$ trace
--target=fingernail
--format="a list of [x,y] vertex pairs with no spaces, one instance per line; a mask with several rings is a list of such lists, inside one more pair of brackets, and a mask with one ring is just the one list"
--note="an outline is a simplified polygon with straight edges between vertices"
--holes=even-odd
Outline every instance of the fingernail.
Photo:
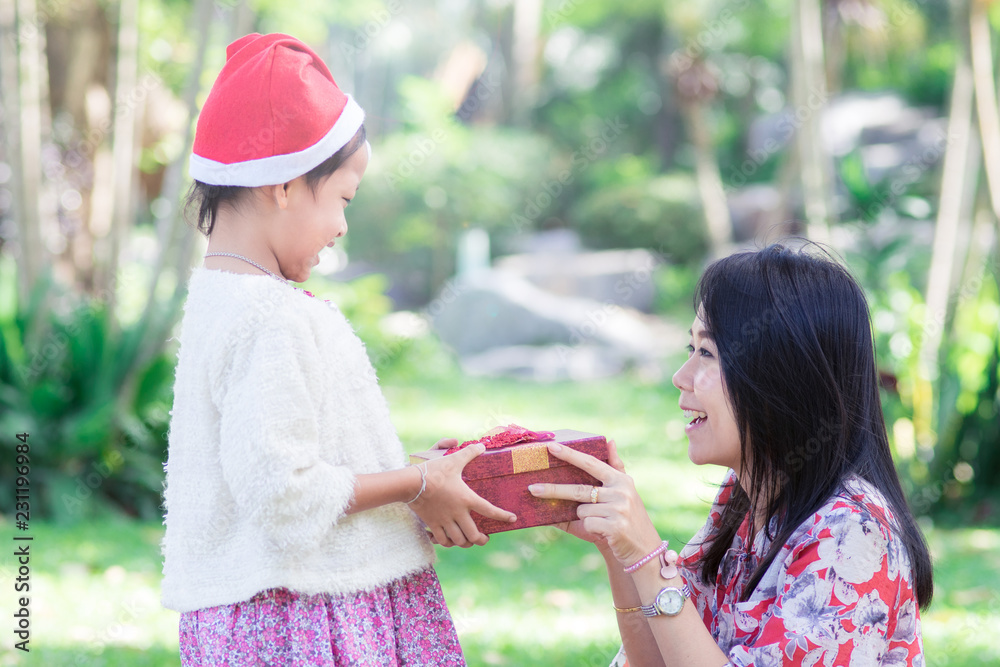
[[530,493],[535,494],[536,494],[542,491],[542,486],[539,484],[531,484],[533,485],[529,485],[528,489]]
[[517,522],[518,518],[516,515],[512,515],[508,522],[512,523]]
[[557,443],[553,443],[549,445],[549,450],[552,452],[557,452],[561,451],[562,447],[563,446]]

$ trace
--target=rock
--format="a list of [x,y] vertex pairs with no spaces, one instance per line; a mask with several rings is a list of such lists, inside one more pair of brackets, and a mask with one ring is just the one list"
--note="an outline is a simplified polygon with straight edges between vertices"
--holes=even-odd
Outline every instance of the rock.
[[491,270],[464,281],[451,283],[427,309],[439,337],[461,356],[474,355],[493,348],[526,345],[559,345],[570,346],[593,345],[614,349],[625,358],[638,360],[661,356],[671,343],[662,335],[664,326],[659,319],[613,303],[575,297],[561,296],[539,288],[523,278],[501,270]]
[[[946,139],[946,119],[936,118],[934,109],[909,107],[904,99],[896,93],[867,93],[851,92],[834,97],[821,111],[820,129],[825,152],[839,159],[856,150],[860,152],[869,181],[875,183],[907,166],[925,167],[934,164],[942,157]],[[747,134],[746,162],[739,166],[745,176],[784,148],[805,120],[789,109],[760,117],[752,121]]]
[[553,294],[570,297],[579,297],[636,309],[645,312],[651,312],[655,299],[654,270],[661,262],[655,254],[644,249],[570,253],[557,251],[542,251],[499,258],[495,263],[496,269],[516,275]]
[[775,186],[767,184],[753,184],[743,188],[731,190],[726,198],[735,235],[735,240],[742,241],[753,239],[761,232],[765,231],[769,220],[773,219],[775,211],[782,205],[781,194]]
[[578,381],[605,378],[620,374],[626,367],[627,359],[613,349],[591,345],[569,347],[560,345],[540,346],[528,346],[524,345],[493,348],[479,354],[466,357],[461,360],[462,369],[469,375],[494,377],[501,376],[545,382],[572,380]]
[[557,228],[516,236],[509,244],[519,253],[548,253],[571,254],[582,251],[582,244],[578,233],[574,230],[563,228]]

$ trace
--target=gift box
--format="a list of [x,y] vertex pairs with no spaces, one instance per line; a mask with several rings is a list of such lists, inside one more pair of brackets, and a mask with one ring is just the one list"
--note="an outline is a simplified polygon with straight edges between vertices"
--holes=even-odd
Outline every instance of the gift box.
[[[556,442],[607,462],[608,450],[606,437],[595,434],[566,429],[553,431],[551,439],[488,449],[468,464],[463,471],[463,479],[473,491],[496,506],[514,513],[519,519],[513,523],[502,522],[471,513],[478,529],[487,534],[575,520],[578,502],[564,500],[536,498],[529,493],[527,487],[531,484],[537,483],[601,485],[599,481],[584,471],[549,454],[547,445]],[[438,449],[410,455],[411,465],[446,456],[446,451]]]

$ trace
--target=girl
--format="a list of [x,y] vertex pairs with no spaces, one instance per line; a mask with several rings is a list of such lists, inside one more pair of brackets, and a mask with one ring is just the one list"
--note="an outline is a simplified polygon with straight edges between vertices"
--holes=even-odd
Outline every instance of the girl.
[[404,454],[363,345],[338,309],[289,284],[306,280],[322,249],[335,244],[348,230],[344,212],[357,190],[370,156],[359,105],[339,90],[325,65],[311,49],[290,36],[252,34],[235,41],[199,117],[190,170],[195,181],[190,198],[199,208],[199,227],[210,237],[205,266],[192,274],[182,327],[166,470],[163,604],[180,612],[180,651],[185,665],[463,665],[463,656],[434,571],[432,546],[420,520],[442,546],[484,544],[488,538],[477,531],[469,511],[502,520],[517,519],[476,496],[461,480],[461,470],[483,447],[417,467],[404,467]]
[[616,454],[612,466],[564,448],[552,454],[588,471],[604,483],[601,487],[534,485],[529,490],[540,497],[580,500],[579,520],[565,526],[571,533],[595,543],[606,561],[624,649],[629,665],[739,666],[824,665],[828,666],[923,665],[919,610],[932,600],[932,575],[928,550],[907,506],[892,462],[879,397],[869,312],[862,290],[840,264],[774,244],[758,252],[735,254],[711,265],[699,282],[688,360],[672,377],[688,419],[689,457],[694,463],[723,465],[730,469],[703,528],[677,557],[660,538]]

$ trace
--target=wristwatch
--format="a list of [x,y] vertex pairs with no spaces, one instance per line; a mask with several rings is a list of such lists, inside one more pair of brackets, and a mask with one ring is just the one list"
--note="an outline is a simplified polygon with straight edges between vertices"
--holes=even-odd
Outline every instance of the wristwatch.
[[680,613],[686,600],[690,597],[691,593],[689,586],[685,583],[682,588],[672,587],[666,587],[660,590],[652,604],[648,605],[642,605],[641,609],[645,617],[653,617],[661,615],[670,616],[674,616]]

